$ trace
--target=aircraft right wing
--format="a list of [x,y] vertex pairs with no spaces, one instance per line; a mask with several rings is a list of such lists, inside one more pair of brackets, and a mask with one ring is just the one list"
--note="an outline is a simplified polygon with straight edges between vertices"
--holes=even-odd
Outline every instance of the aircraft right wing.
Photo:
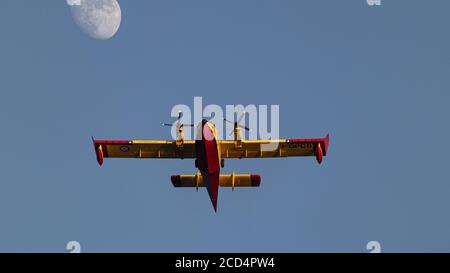
[[326,156],[329,143],[329,133],[324,138],[308,139],[290,139],[268,140],[243,140],[239,141],[227,140],[219,141],[220,149],[222,158],[255,158],[278,157],[305,156],[315,156],[318,162],[321,163],[323,156]]

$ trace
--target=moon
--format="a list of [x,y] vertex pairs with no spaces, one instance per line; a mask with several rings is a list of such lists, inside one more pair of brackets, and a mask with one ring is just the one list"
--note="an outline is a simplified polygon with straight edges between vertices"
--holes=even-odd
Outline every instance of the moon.
[[112,38],[117,32],[121,23],[121,9],[117,0],[77,0],[75,1],[67,2],[71,7],[71,13],[77,25],[86,33],[93,38],[103,40]]

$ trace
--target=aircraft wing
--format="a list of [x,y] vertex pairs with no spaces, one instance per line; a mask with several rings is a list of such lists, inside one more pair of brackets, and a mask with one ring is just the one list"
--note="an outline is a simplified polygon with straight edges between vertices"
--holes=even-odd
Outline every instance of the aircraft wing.
[[195,141],[184,141],[182,145],[177,145],[176,141],[152,140],[92,140],[95,148],[98,163],[102,166],[103,158],[178,158],[182,159],[187,158],[196,158],[195,145]]
[[315,156],[320,164],[322,160],[322,156],[326,156],[329,142],[329,133],[325,138],[308,139],[290,139],[268,140],[247,140],[237,141],[229,140],[219,141],[221,156],[223,158],[255,158],[278,157],[303,156]]

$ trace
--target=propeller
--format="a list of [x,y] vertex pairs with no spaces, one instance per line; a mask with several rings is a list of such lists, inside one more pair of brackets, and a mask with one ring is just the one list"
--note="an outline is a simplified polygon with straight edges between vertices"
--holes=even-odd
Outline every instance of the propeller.
[[240,116],[236,122],[233,122],[224,118],[224,122],[225,121],[234,125],[234,130],[229,134],[232,135],[237,128],[241,128],[247,130],[247,131],[251,131],[252,130],[248,127],[241,125],[240,123],[245,116],[245,113],[247,112],[242,112]]
[[[177,124],[176,125],[177,129],[179,129],[185,127],[194,127],[194,125],[192,124],[185,124],[181,123],[181,119],[183,115],[182,111],[178,112]],[[171,123],[162,123],[162,126],[168,126],[172,127],[174,125]]]

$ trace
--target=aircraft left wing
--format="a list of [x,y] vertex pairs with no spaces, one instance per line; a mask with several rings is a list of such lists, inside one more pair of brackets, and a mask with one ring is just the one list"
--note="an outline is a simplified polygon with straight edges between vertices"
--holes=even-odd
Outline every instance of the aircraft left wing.
[[102,166],[104,158],[178,158],[182,159],[187,158],[196,158],[195,145],[195,141],[184,141],[181,145],[175,141],[153,140],[97,140],[93,139],[93,141],[98,163]]

